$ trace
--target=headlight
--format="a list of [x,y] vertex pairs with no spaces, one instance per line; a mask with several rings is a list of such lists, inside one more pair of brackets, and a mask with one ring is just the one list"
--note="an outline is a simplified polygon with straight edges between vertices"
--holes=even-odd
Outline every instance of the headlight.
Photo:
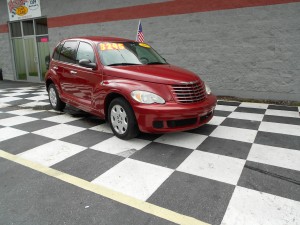
[[165,102],[165,100],[161,97],[153,93],[145,91],[132,91],[131,94],[132,98],[137,101],[141,103],[147,104],[151,104],[155,103],[164,104]]
[[209,86],[205,83],[206,92],[207,94],[211,94],[211,90]]

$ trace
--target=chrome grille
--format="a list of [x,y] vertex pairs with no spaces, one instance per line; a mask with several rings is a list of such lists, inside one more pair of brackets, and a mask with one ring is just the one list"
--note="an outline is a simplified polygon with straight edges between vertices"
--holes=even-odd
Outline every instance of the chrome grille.
[[206,94],[204,82],[197,81],[195,82],[189,82],[181,84],[172,85],[172,90],[177,102],[184,103],[190,103],[199,102],[205,99]]

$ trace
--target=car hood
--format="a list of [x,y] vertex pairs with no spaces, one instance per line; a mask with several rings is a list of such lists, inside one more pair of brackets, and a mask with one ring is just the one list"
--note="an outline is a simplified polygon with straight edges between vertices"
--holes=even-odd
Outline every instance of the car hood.
[[195,81],[200,80],[199,76],[192,72],[169,64],[163,65],[147,65],[121,66],[105,67],[104,71],[106,75],[108,75],[127,79],[144,81],[163,84],[177,84],[183,82],[191,82]]

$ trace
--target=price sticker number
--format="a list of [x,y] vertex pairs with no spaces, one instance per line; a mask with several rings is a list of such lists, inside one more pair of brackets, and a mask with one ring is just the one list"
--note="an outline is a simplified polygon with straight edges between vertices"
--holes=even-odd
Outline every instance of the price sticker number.
[[125,48],[124,44],[122,43],[100,43],[100,49],[101,51],[114,50],[124,50]]

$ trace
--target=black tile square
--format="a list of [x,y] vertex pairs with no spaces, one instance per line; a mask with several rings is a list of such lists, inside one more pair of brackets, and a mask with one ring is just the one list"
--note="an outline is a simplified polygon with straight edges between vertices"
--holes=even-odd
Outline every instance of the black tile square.
[[163,144],[153,142],[143,148],[132,155],[131,154],[130,158],[149,163],[169,168],[174,169],[176,169],[193,151],[193,150],[175,146]]
[[227,118],[220,124],[223,126],[225,126],[234,127],[247,129],[258,130],[259,126],[260,126],[260,122],[258,121],[246,120],[231,118]]
[[245,165],[240,178],[237,185],[244,187],[255,190],[260,192],[264,192],[278,196],[291,199],[296,201],[300,201],[300,172],[292,170],[279,167],[272,166],[264,164],[253,162],[248,161]]
[[268,145],[277,147],[293,149],[300,150],[300,137],[298,136],[294,136],[290,135],[273,133],[267,132],[258,131],[254,143],[265,145]]
[[98,143],[108,139],[114,136],[113,134],[91,130],[85,130],[69,136],[62,139],[60,140],[67,142],[78,145],[86,147],[90,147]]
[[16,105],[13,105],[9,103],[5,103],[5,104],[9,104],[10,106],[2,108],[0,108],[0,111],[3,112],[7,112],[20,109],[21,108]]
[[232,112],[228,111],[215,110],[214,112],[214,116],[226,117],[230,115]]
[[237,158],[242,159],[246,159],[248,155],[252,145],[251,143],[242,142],[231,140],[213,137],[207,137],[197,148],[197,150],[201,150],[201,151],[213,153],[228,156]]
[[295,125],[300,125],[300,116],[299,118],[285,117],[279,116],[265,115],[263,119],[263,121],[270,122],[281,123]]
[[235,187],[235,186],[201,177],[175,171],[158,189],[147,201],[154,204],[197,219],[215,225],[220,224],[225,213]]
[[298,107],[291,106],[275,105],[270,105],[269,104],[268,109],[281,110],[290,111],[294,111],[298,112]]
[[137,137],[139,139],[151,141],[153,141],[163,135],[161,134],[155,134],[145,133],[141,132]]
[[58,124],[58,123],[42,120],[36,120],[34,121],[17,125],[13,126],[13,128],[14,128],[30,132],[32,132],[46,128],[53,126]]
[[26,93],[23,94],[25,95],[19,95],[16,97],[25,98],[35,97],[38,95],[34,94],[36,95],[32,94],[29,94],[27,91]]
[[55,116],[59,115],[58,113],[54,112],[47,111],[43,111],[41,112],[33,113],[28,116],[35,118],[42,119]]
[[266,111],[266,109],[251,108],[243,107],[237,107],[235,111],[236,112],[242,112],[249,113],[264,114]]
[[209,136],[217,127],[217,125],[214,125],[206,124],[198,128],[191,130],[190,130],[186,132],[192,133],[205,135]]
[[[0,119],[3,119],[10,118],[18,115],[7,113],[3,113],[5,112],[1,113],[0,114]],[[0,110],[1,112],[1,108]]]
[[125,159],[119,156],[106,153],[89,149],[87,149],[60,162],[52,166],[53,168],[83,179],[89,181],[93,180],[114,166]]
[[224,101],[220,100],[216,103],[219,105],[235,106],[239,106],[241,103],[242,102],[228,101]]
[[9,104],[16,106],[17,106],[21,105],[26,104],[34,101],[31,100],[22,99],[18,100],[17,100],[9,102]]
[[28,150],[39,146],[47,143],[52,141],[54,140],[43,136],[42,136],[30,133],[24,135],[13,138],[0,142],[0,149],[8,152],[12,154],[18,154]]
[[105,120],[98,118],[100,117],[88,116],[89,117],[85,117],[85,118],[74,121],[72,121],[65,124],[76,126],[85,128],[89,128],[94,127],[98,125],[106,123],[105,122]]

